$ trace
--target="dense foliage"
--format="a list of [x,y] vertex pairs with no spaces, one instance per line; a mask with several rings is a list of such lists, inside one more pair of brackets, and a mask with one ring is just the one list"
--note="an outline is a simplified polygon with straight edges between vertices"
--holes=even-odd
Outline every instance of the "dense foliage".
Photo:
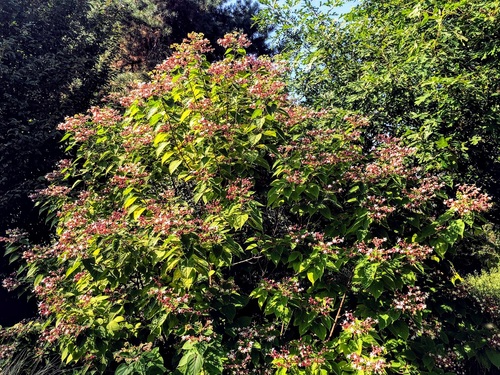
[[[421,157],[434,160],[433,168],[454,167],[456,172],[454,179],[463,182],[477,182],[488,191],[495,201],[500,201],[500,161],[499,146],[500,98],[498,94],[500,87],[499,43],[500,37],[500,2],[495,0],[435,0],[391,0],[383,1],[359,0],[350,12],[340,17],[334,14],[332,6],[344,1],[324,1],[325,7],[316,10],[308,1],[288,0],[282,7],[270,0],[262,0],[267,6],[261,16],[263,22],[276,26],[275,39],[285,47],[287,57],[295,62],[293,80],[296,90],[310,103],[320,106],[336,106],[361,113],[369,118],[374,133],[402,134],[409,131]],[[492,213],[496,224],[500,219],[496,207]]]
[[200,34],[193,34],[151,73],[151,82],[140,84],[118,100],[125,112],[113,106],[91,108],[88,112],[68,118],[58,128],[67,132],[65,139],[76,158],[61,160],[58,169],[48,176],[54,183],[37,194],[57,228],[55,240],[45,245],[29,245],[18,232],[5,239],[13,256],[22,256],[27,265],[13,278],[4,280],[3,285],[12,289],[26,285],[33,288],[39,301],[40,320],[3,330],[0,354],[7,362],[29,336],[38,333],[37,347],[41,356],[56,351],[65,363],[79,365],[77,372],[113,372],[117,374],[314,374],[377,373],[432,374],[457,373],[500,366],[497,305],[485,300],[475,300],[461,284],[450,257],[458,240],[479,229],[475,222],[491,205],[488,197],[472,185],[451,185],[444,170],[435,174],[405,140],[383,134],[368,137],[369,120],[357,115],[342,117],[330,110],[314,111],[289,99],[282,78],[284,66],[267,58],[246,55],[247,37],[230,33],[218,42],[226,49],[224,60],[209,64],[205,55],[213,50]]
[[[269,52],[264,41],[266,33],[259,33],[249,20],[258,8],[257,3],[242,1],[229,5],[224,1],[188,0],[180,2],[176,1],[40,0],[6,0],[0,2],[0,123],[0,236],[9,228],[20,227],[30,233],[31,238],[37,242],[48,237],[51,232],[27,196],[45,185],[42,176],[51,171],[63,154],[60,144],[61,132],[56,130],[56,125],[68,115],[83,111],[99,101],[109,89],[118,90],[134,79],[120,73],[127,71],[141,72],[145,67],[152,67],[165,58],[171,51],[166,47],[183,39],[189,30],[203,31],[214,41],[228,31],[239,28],[248,33],[256,44],[255,52]],[[11,324],[34,311],[12,299],[6,299],[5,290],[0,290],[0,304],[8,304],[11,308],[0,315],[0,324]],[[7,265],[4,257],[0,261],[0,276],[8,275],[15,267]]]
[[[110,56],[105,52],[113,50],[113,30],[107,14],[92,12],[87,1],[75,0],[62,0],[46,1],[6,0],[0,2],[0,217],[0,235],[4,235],[5,229],[19,227],[29,231],[34,239],[46,238],[47,229],[28,195],[45,184],[40,177],[52,170],[54,165],[63,155],[59,142],[61,135],[54,128],[67,115],[85,110],[103,85],[107,82],[110,71]],[[30,314],[25,305],[7,297],[2,289],[0,295],[0,304],[10,306],[0,315],[0,324],[10,324]],[[0,272],[2,276],[13,271],[2,256],[0,262]],[[3,246],[0,246],[0,253],[3,254]]]
[[[120,43],[121,51],[117,63],[121,69],[136,71],[145,69],[150,70],[172,53],[170,46],[181,41],[190,32],[201,32],[213,43],[226,33],[236,29],[246,34],[252,42],[251,53],[266,54],[271,52],[266,42],[271,27],[267,27],[262,30],[257,27],[252,20],[259,10],[259,4],[252,0],[241,0],[230,2],[226,0],[185,0],[181,2],[174,0],[130,0],[121,2],[119,6],[110,4],[120,15],[120,26],[122,30],[122,38]],[[211,58],[222,58],[223,50],[219,48],[211,53]]]
[[7,0],[0,3],[1,22],[0,27],[0,81],[2,88],[0,95],[0,162],[2,166],[0,177],[0,208],[2,212],[0,226],[4,229],[19,221],[18,215],[27,217],[23,196],[37,187],[37,178],[44,175],[61,156],[57,149],[58,138],[54,129],[64,116],[87,109],[91,99],[106,80],[109,70],[105,59],[99,60],[101,54],[109,47],[103,43],[104,35],[111,32],[99,14],[89,14],[88,4],[82,1],[60,0],[52,2]]

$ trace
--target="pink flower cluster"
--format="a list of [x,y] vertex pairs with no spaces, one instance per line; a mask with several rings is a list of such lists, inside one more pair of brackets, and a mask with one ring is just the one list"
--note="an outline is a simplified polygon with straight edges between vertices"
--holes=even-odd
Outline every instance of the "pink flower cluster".
[[268,291],[278,291],[282,295],[286,297],[292,297],[304,291],[304,288],[300,284],[298,280],[294,278],[285,278],[278,282],[272,279],[264,278],[261,282],[261,287]]
[[231,374],[272,374],[271,369],[265,369],[259,366],[256,367],[252,360],[251,352],[254,347],[261,342],[264,341],[272,342],[276,338],[277,330],[275,326],[272,324],[260,326],[253,325],[246,327],[236,328],[235,332],[238,339],[236,343],[238,345],[237,349],[230,350],[227,354],[228,362],[224,364],[224,368]]
[[72,162],[71,160],[67,159],[61,159],[57,164],[57,169],[45,175],[46,179],[51,182],[62,177],[63,177],[63,173],[71,166]]
[[383,352],[383,347],[373,346],[371,352],[368,357],[362,356],[356,353],[352,353],[346,356],[351,366],[354,370],[361,371],[368,374],[386,374],[385,369],[388,365],[385,359],[378,356]]
[[325,359],[323,357],[325,350],[324,349],[319,351],[315,350],[311,345],[304,344],[299,342],[297,346],[297,354],[293,354],[289,349],[283,348],[279,351],[274,348],[271,350],[270,355],[273,359],[273,363],[278,367],[290,368],[296,366],[300,368],[306,368],[310,367],[314,364],[321,364],[325,362]]
[[19,242],[23,239],[27,237],[28,233],[18,228],[13,228],[15,229],[9,229],[5,231],[6,236],[4,237],[0,237],[0,242],[4,242],[10,244],[18,243]]
[[249,88],[248,92],[258,98],[262,99],[266,98],[270,98],[278,100],[283,99],[283,90],[286,84],[283,82],[273,80],[266,76],[258,75],[254,77],[255,81]]
[[123,140],[122,145],[127,152],[130,152],[141,149],[142,147],[152,145],[154,137],[150,124],[136,124],[123,127],[121,134]]
[[409,329],[411,333],[412,331],[411,339],[415,339],[416,337],[425,336],[434,339],[438,337],[443,327],[443,325],[438,319],[430,317],[430,319],[422,319],[421,324],[417,325],[417,324],[412,318],[408,322]]
[[103,126],[111,126],[122,120],[122,117],[118,111],[114,109],[107,107],[102,107],[92,106],[89,111],[91,115],[93,123]]
[[222,121],[216,122],[211,121],[205,118],[206,117],[201,117],[197,125],[193,126],[193,130],[199,132],[199,135],[205,137],[212,137],[216,134],[224,137],[229,140],[233,137],[231,131],[235,126],[233,124],[223,123]]
[[95,235],[100,236],[104,236],[109,235],[115,233],[120,229],[126,227],[126,212],[123,210],[116,210],[111,213],[108,218],[102,219],[97,219],[86,226],[84,233],[93,236]]
[[[290,107],[286,109],[286,113],[277,115],[277,120],[281,123],[283,123],[285,127],[292,128],[296,125],[303,124],[309,120],[323,118],[327,113],[323,111],[316,111],[310,108],[302,106],[296,105]],[[330,140],[339,132],[331,129],[323,129],[309,133],[308,134],[308,138],[316,138],[323,141]]]
[[133,346],[127,341],[118,353],[117,351],[114,355],[115,360],[119,363],[123,361],[127,363],[137,362],[141,358],[141,354],[145,352],[150,352],[153,347],[153,342],[146,343],[142,343],[136,346]]
[[383,220],[390,214],[395,211],[395,206],[390,206],[386,204],[386,198],[371,195],[367,196],[367,200],[364,204],[367,208],[369,217],[373,219],[374,221],[379,222]]
[[343,119],[351,124],[355,127],[367,127],[369,124],[369,119],[365,117],[360,115],[352,114],[350,115],[345,115]]
[[76,339],[87,327],[76,323],[76,317],[71,317],[68,321],[60,320],[57,325],[53,328],[44,330],[41,334],[39,340],[42,342],[46,342],[50,344],[55,342],[63,336],[68,337],[72,339]]
[[51,248],[48,246],[42,246],[36,245],[38,246],[34,246],[23,252],[22,257],[28,263],[32,263],[38,260],[46,259],[52,256],[53,255],[50,250]]
[[250,190],[253,188],[253,184],[251,180],[247,178],[237,178],[227,187],[226,194],[226,198],[231,201],[237,201],[242,204],[248,201],[250,196],[254,193]]
[[427,307],[425,302],[429,294],[421,291],[418,286],[413,287],[409,286],[407,293],[397,292],[393,301],[393,306],[394,308],[403,312],[407,312],[412,315],[414,315],[418,312],[423,310]]
[[414,264],[427,258],[431,254],[433,253],[433,248],[426,245],[422,245],[417,243],[408,243],[402,240],[400,240],[397,245],[397,246],[390,250],[394,253],[404,254],[406,258],[410,264]]
[[149,175],[140,164],[136,163],[129,163],[121,166],[117,169],[115,174],[110,181],[111,185],[114,185],[120,188],[125,188],[131,186],[139,186],[144,184],[146,179]]
[[432,247],[415,243],[408,243],[402,240],[398,241],[397,245],[389,248],[383,248],[382,246],[388,240],[385,238],[378,238],[376,237],[371,240],[373,247],[369,247],[365,242],[356,243],[353,255],[357,254],[362,254],[368,257],[370,260],[379,262],[382,261],[386,261],[390,259],[395,255],[399,254],[405,256],[407,263],[414,264],[427,258],[433,251]]
[[413,177],[419,168],[410,167],[404,162],[407,158],[415,153],[415,149],[401,145],[400,139],[386,136],[378,136],[379,143],[372,154],[373,162],[366,164],[353,165],[348,172],[345,173],[344,177],[349,180],[366,182],[371,183],[386,179],[392,176],[396,176],[406,178]]
[[188,305],[190,303],[192,296],[186,293],[182,295],[174,293],[172,289],[166,289],[154,288],[150,290],[149,289],[148,294],[156,297],[156,298],[167,311],[173,313],[177,314],[196,313],[201,313]]
[[217,40],[217,43],[221,46],[225,48],[246,48],[250,46],[252,44],[245,34],[241,34],[236,32],[232,32],[234,33],[230,33],[226,34],[223,38]]
[[0,360],[4,360],[9,358],[13,356],[15,352],[16,348],[13,344],[3,344],[5,345],[0,345]]
[[64,197],[68,195],[71,190],[70,188],[66,186],[52,185],[46,188],[29,195],[29,198],[33,200],[37,200],[39,198],[43,196],[48,197]]
[[89,124],[90,116],[81,114],[77,114],[72,117],[66,117],[64,122],[58,125],[57,129],[73,133],[76,141],[80,142],[84,142],[92,136],[96,134],[96,129]]
[[481,193],[480,189],[475,186],[467,185],[459,185],[457,193],[457,199],[452,199],[446,200],[445,203],[449,208],[457,212],[461,216],[471,213],[476,212],[485,212],[489,210],[492,206],[490,197],[486,194]]
[[294,245],[302,244],[307,244],[307,246],[312,247],[319,250],[324,254],[336,255],[339,253],[340,247],[339,245],[343,244],[344,240],[342,237],[327,238],[324,233],[318,232],[311,232],[303,229],[298,226],[292,226],[288,228],[289,232],[288,234],[291,240]]
[[335,299],[330,297],[321,297],[323,298],[317,297],[314,298],[309,296],[307,308],[319,314],[324,316],[328,316],[332,311],[336,310],[335,307],[334,302],[335,304]]
[[175,72],[177,69],[185,67],[189,65],[194,65],[198,66],[206,59],[202,54],[213,51],[209,41],[203,37],[203,34],[195,33],[190,33],[186,40],[185,38],[181,44],[174,44],[173,47],[174,51],[170,57],[156,67],[156,74],[152,74],[155,79],[156,89],[161,89],[154,91],[159,92],[162,90],[170,90],[172,86],[168,85],[171,81],[170,77],[166,78],[167,86],[163,88],[161,83],[166,81],[162,76],[162,72],[171,73]]
[[496,350],[500,349],[500,333],[497,333],[488,338],[488,346]]
[[148,98],[155,94],[157,90],[157,86],[153,83],[145,82],[142,82],[134,84],[134,88],[129,91],[127,96],[121,97],[118,102],[124,107],[130,107],[134,102],[138,102],[140,104],[141,100]]
[[363,335],[369,332],[374,330],[374,325],[378,324],[378,320],[368,317],[364,320],[360,320],[354,316],[353,312],[346,312],[345,317],[341,324],[342,329],[347,332],[351,333],[353,335]]
[[35,294],[39,300],[38,305],[38,311],[41,316],[47,316],[56,311],[59,311],[66,298],[59,293],[60,284],[63,278],[61,275],[57,275],[55,272],[51,272],[51,275],[44,278],[41,281],[34,289]]
[[155,233],[174,234],[179,236],[195,228],[198,222],[194,222],[191,216],[194,211],[192,208],[177,205],[172,202],[165,203],[154,201],[150,201],[147,205],[147,209],[150,214],[149,216],[141,216],[138,220],[140,226],[144,228],[151,227]]
[[407,196],[411,201],[405,204],[405,208],[415,212],[423,205],[435,197],[435,194],[444,187],[444,183],[440,181],[437,176],[426,176],[420,180],[419,186],[411,188],[410,192],[407,192]]
[[305,178],[301,170],[295,170],[293,171],[289,169],[285,169],[282,173],[286,176],[285,178],[288,183],[297,185],[301,185],[305,183],[307,179]]
[[10,275],[12,276],[3,279],[2,282],[2,287],[6,289],[6,290],[10,292],[16,289],[20,284],[16,277],[14,275]]
[[444,355],[431,353],[429,354],[434,358],[435,366],[447,372],[451,372],[458,375],[467,375],[464,367],[464,363],[460,360],[458,356],[453,350],[449,349]]

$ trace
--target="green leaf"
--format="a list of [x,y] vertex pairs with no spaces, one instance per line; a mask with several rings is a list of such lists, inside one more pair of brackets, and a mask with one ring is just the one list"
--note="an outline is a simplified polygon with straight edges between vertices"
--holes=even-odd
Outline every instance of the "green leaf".
[[453,245],[458,239],[463,237],[464,232],[465,228],[465,223],[463,220],[459,219],[451,222],[446,231],[443,232],[443,237],[448,244]]
[[431,241],[431,244],[434,250],[442,260],[448,248],[448,243],[441,239],[439,239],[435,241]]
[[177,369],[181,374],[186,375],[199,375],[202,373],[204,360],[200,353],[195,349],[186,352],[179,362]]
[[249,218],[249,215],[247,214],[240,214],[242,215],[237,215],[233,220],[233,227],[236,229],[241,229],[245,224]]
[[126,208],[126,209],[132,205],[138,198],[137,196],[133,196],[129,197],[129,198],[125,200],[124,204],[124,208]]
[[499,369],[500,369],[500,352],[498,351],[493,350],[489,349],[485,349],[487,350],[485,351],[486,355],[493,365]]
[[160,144],[159,142],[158,148],[156,150],[156,156],[159,157],[164,150],[169,144],[168,142],[161,142]]
[[176,159],[178,160],[173,160],[169,165],[169,170],[170,174],[173,174],[178,167],[182,164],[182,160]]
[[327,330],[322,324],[315,324],[310,327],[311,331],[318,336],[320,340],[326,340]]
[[113,319],[107,324],[106,328],[109,332],[113,333],[121,329],[120,328],[119,322],[123,320],[119,320]]
[[168,134],[166,133],[158,133],[155,137],[153,142],[154,146],[156,146],[164,141],[168,136]]
[[436,145],[438,149],[442,149],[447,147],[449,146],[447,138],[441,137],[436,143]]
[[316,281],[315,277],[314,270],[311,270],[307,272],[307,277],[310,282],[314,285],[315,281]]
[[134,209],[133,216],[134,220],[137,220],[146,209],[145,207],[140,207],[142,208],[139,208],[135,210]]
[[134,375],[135,373],[135,367],[133,364],[121,363],[115,371],[115,375]]
[[388,328],[398,337],[405,341],[408,339],[409,335],[409,330],[408,325],[404,322],[400,320],[394,322],[392,326]]
[[320,188],[318,185],[314,184],[309,184],[311,185],[308,185],[305,191],[305,192],[310,198],[314,199],[318,199],[320,190]]
[[169,151],[165,153],[162,158],[161,161],[162,164],[166,164],[164,163],[169,160],[174,154],[174,151]]
[[277,135],[276,131],[272,130],[265,130],[263,133],[263,135],[275,138],[277,137]]
[[315,264],[313,267],[308,270],[307,275],[308,280],[314,285],[316,281],[320,279],[322,277],[324,270],[324,268],[319,264]]
[[262,116],[263,111],[261,110],[263,109],[257,108],[253,111],[251,118],[252,120],[258,117]]
[[253,146],[257,144],[261,139],[262,137],[262,133],[257,133],[259,134],[250,134],[249,137],[250,144]]
[[186,109],[182,114],[179,121],[182,123],[191,113],[193,111],[190,109]]
[[65,275],[66,277],[67,278],[71,276],[74,272],[80,268],[81,264],[82,264],[80,260],[75,260],[75,261],[71,267],[67,270]]

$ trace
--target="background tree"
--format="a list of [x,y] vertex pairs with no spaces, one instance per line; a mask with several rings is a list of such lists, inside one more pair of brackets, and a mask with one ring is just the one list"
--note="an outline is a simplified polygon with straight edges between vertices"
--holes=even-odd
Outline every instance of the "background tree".
[[[21,227],[39,240],[47,237],[48,231],[28,195],[44,184],[39,178],[51,170],[53,164],[63,155],[59,143],[60,134],[54,128],[65,116],[87,107],[110,77],[113,46],[113,23],[108,14],[90,6],[90,2],[69,0],[39,1],[7,0],[0,3],[0,115],[0,211],[0,233],[10,228]],[[14,300],[5,301],[3,289],[1,293],[2,303],[11,307],[2,314],[1,323],[13,322],[21,316]],[[9,272],[3,256],[0,262],[2,271]]]
[[[319,107],[331,106],[357,111],[369,117],[374,134],[381,132],[399,135],[409,132],[412,145],[419,147],[421,159],[433,160],[432,168],[454,167],[455,173],[452,178],[457,182],[477,182],[491,194],[495,202],[500,202],[500,146],[499,142],[500,104],[498,93],[500,84],[499,59],[500,1],[410,1],[402,0],[378,1],[358,1],[352,11],[339,18],[331,9],[341,1],[327,1],[325,7],[316,10],[309,2],[289,1],[283,6],[278,6],[275,2],[264,0],[265,9],[261,16],[263,21],[276,26],[275,39],[285,47],[285,56],[294,61],[293,80],[294,90],[308,102]],[[491,213],[490,219],[499,224],[498,203]],[[495,258],[494,251],[482,259]],[[470,271],[479,265],[463,262],[471,266]]]
[[[122,70],[150,70],[171,54],[171,44],[178,43],[190,32],[201,32],[210,40],[214,42],[228,32],[238,29],[248,35],[253,44],[249,52],[268,55],[271,51],[265,42],[271,27],[260,29],[252,20],[259,10],[258,2],[251,0],[240,0],[236,2],[230,2],[226,0],[188,0],[180,2],[173,0],[162,1],[154,0],[142,0],[140,1],[124,1],[120,7],[123,32],[123,37],[121,41],[121,52],[118,64]],[[222,49],[217,49],[212,58],[221,58]]]

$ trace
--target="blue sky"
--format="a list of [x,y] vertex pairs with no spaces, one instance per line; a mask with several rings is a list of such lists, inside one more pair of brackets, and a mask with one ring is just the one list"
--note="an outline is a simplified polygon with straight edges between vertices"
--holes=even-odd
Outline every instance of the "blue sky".
[[[346,3],[342,6],[337,8],[336,11],[339,14],[347,13],[353,6],[355,6],[358,1],[356,0],[352,0],[348,1],[346,0]],[[324,2],[324,0],[323,1],[319,0],[312,0],[312,4],[318,6],[319,6],[321,2]],[[284,0],[278,0],[279,3],[286,1]]]
[[[356,5],[357,1],[355,0],[351,1],[349,1],[345,4],[342,6],[337,8],[337,13],[341,14],[349,12],[352,7]],[[321,1],[319,0],[314,0],[311,2],[315,5],[319,5]]]
[[[359,0],[352,0],[348,1],[346,0],[346,3],[342,6],[337,8],[336,11],[339,14],[347,13],[353,6],[355,6],[358,1]],[[315,5],[319,6],[321,2],[321,0],[312,0],[312,3]],[[278,2],[281,2],[285,0],[283,0],[278,0]],[[232,0],[235,1],[237,0]]]

